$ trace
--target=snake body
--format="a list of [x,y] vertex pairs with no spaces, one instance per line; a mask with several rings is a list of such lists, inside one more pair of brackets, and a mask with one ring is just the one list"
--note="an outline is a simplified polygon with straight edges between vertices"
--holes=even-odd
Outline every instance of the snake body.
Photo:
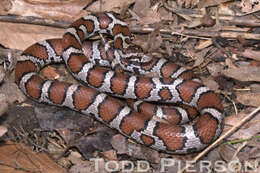
[[[124,135],[133,139],[142,144],[155,149],[171,153],[187,153],[200,150],[204,148],[216,139],[220,135],[222,130],[223,108],[220,99],[215,93],[205,86],[200,83],[190,80],[193,77],[191,72],[166,59],[150,59],[141,53],[131,54],[133,50],[130,40],[131,34],[126,23],[118,18],[113,13],[106,12],[88,15],[77,20],[70,25],[62,39],[52,39],[36,43],[28,48],[23,52],[19,61],[17,62],[15,74],[17,83],[21,90],[29,97],[36,101],[69,108],[80,112],[87,115],[93,115],[96,119],[117,130]],[[39,70],[45,66],[52,63],[65,63],[68,69],[74,77],[86,84],[85,86],[52,80],[43,79],[39,74]],[[191,108],[195,108],[200,115],[195,123],[177,125],[177,124],[162,122],[149,115],[155,114],[163,119],[164,112],[168,110],[167,106],[158,107],[145,102],[148,101],[166,103],[181,103],[190,107],[186,109],[182,108],[171,109],[168,114],[172,113],[177,115],[177,120],[172,122],[184,123],[192,111]],[[88,47],[84,50],[82,49],[83,41],[97,34],[108,34],[114,38],[113,49],[108,46],[104,48],[100,48],[90,43]],[[104,66],[108,65],[112,56],[123,69],[132,72],[137,71],[142,74],[146,74],[152,72],[156,72],[160,77],[150,77],[135,75],[128,73],[119,73]],[[132,104],[136,109],[130,107],[117,98],[111,96],[119,97],[138,100]],[[137,59],[139,66],[131,62],[133,56],[142,56],[142,58]],[[100,67],[95,61],[105,62]],[[145,107],[148,113],[142,113]]]

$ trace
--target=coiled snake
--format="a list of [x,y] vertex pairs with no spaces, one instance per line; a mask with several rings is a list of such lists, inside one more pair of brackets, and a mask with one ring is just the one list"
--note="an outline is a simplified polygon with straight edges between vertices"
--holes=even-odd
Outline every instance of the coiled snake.
[[[26,95],[38,102],[42,102],[59,106],[64,106],[88,115],[92,115],[97,119],[140,143],[155,149],[165,151],[171,153],[187,153],[201,150],[216,139],[222,131],[223,109],[220,99],[215,93],[205,86],[197,82],[190,80],[193,77],[191,72],[166,59],[149,58],[131,44],[130,39],[131,34],[126,23],[118,18],[113,13],[105,12],[85,16],[72,23],[67,30],[62,39],[52,39],[36,43],[25,50],[17,64],[15,74],[17,84]],[[67,67],[74,77],[87,84],[85,86],[52,80],[46,80],[39,76],[39,70],[45,66],[52,63],[65,63]],[[83,40],[98,34],[108,34],[114,38],[113,47],[108,44],[103,45],[98,43],[87,42],[84,49],[82,49]],[[143,101],[148,101],[168,103],[181,103],[189,106],[184,106],[173,108],[166,106],[156,106]],[[133,103],[135,110],[116,98],[109,95],[138,100]],[[200,115],[196,122],[191,124],[181,124],[193,116],[194,108],[198,111]],[[112,65],[115,61],[120,67],[129,73],[117,72],[105,66]],[[173,116],[173,122],[168,123],[157,120],[151,114],[167,119],[165,116]],[[135,75],[128,72],[137,72],[141,74],[146,74],[152,72],[156,72],[160,77],[150,77]]]

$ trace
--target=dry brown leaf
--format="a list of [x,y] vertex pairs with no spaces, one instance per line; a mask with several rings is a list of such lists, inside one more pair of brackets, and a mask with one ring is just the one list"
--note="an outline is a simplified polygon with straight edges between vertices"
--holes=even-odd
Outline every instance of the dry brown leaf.
[[[135,0],[104,0],[102,1],[97,1],[95,2],[87,8],[87,10],[94,11],[94,12],[105,11],[112,11],[120,13],[123,8],[127,7],[131,4],[135,2]],[[102,2],[102,4],[99,3]]]
[[216,20],[212,18],[211,14],[207,13],[204,15],[203,15],[202,19],[201,17],[202,26],[208,27],[212,27],[216,24]]
[[9,10],[11,9],[12,5],[10,1],[11,0],[3,0],[1,1],[0,2],[0,15],[7,15]]
[[[255,115],[253,119],[252,119],[241,127],[240,126],[239,130],[230,137],[230,140],[237,139],[241,139],[250,138],[254,136],[255,135],[260,132],[260,127],[259,122],[260,124],[260,113],[256,114],[258,115]],[[236,115],[235,114],[227,116],[225,119],[225,125],[230,126],[236,126],[234,125],[241,123],[239,122],[253,110],[251,109],[244,109],[244,110],[240,112]]]
[[260,93],[260,84],[252,84],[249,86],[251,91],[255,93]]
[[233,160],[238,160],[238,157],[233,155],[236,153],[236,149],[229,144],[224,144],[220,146],[219,151],[221,156],[225,161],[229,162]]
[[203,84],[204,84],[212,90],[214,90],[214,91],[218,89],[219,89],[219,85],[218,84],[212,77],[206,77],[208,78],[204,77],[199,78],[201,79]]
[[157,33],[153,32],[149,35],[137,35],[135,39],[135,40],[131,41],[135,44],[141,46],[141,47],[144,51],[145,52],[152,52],[158,50],[159,46],[160,47],[162,43],[162,38],[160,34],[155,34]]
[[158,12],[151,9],[147,9],[145,14],[147,14],[143,17],[141,17],[139,21],[141,25],[145,25],[157,23],[161,21],[161,17],[159,13]]
[[225,70],[224,69],[222,73],[226,76],[233,78],[240,81],[260,81],[260,68],[258,67],[246,66],[242,66],[242,65],[236,68],[230,68]]
[[204,62],[204,57],[202,56],[197,56],[195,60],[195,64],[194,62],[193,67],[196,67],[200,65]]
[[130,156],[131,157],[148,160],[149,162],[154,163],[158,163],[159,159],[159,154],[157,151],[139,144],[135,144],[137,143],[127,141],[127,139],[123,136],[119,134],[114,136],[113,136],[111,140],[111,144],[113,147],[117,152],[117,154],[126,154]]
[[196,57],[195,62],[193,66],[194,67],[196,67],[200,65],[204,62],[206,54],[207,54],[210,49],[210,47],[206,48],[205,48],[199,52],[196,53],[192,56]]
[[156,31],[151,33],[147,42],[148,42],[148,52],[152,52],[158,50],[160,47],[163,41],[161,36],[159,32],[157,33]]
[[225,2],[231,1],[229,0],[199,0],[198,4],[198,8],[203,8],[211,6],[215,6]]
[[197,19],[192,20],[190,23],[186,24],[183,25],[186,26],[188,28],[194,28],[199,26],[202,25],[202,21],[200,19],[196,18]]
[[212,45],[212,40],[210,39],[208,40],[201,40],[197,46],[195,46],[196,51],[197,50],[200,50],[205,48],[211,45]]
[[128,145],[127,141],[125,137],[119,134],[120,135],[116,135],[112,137],[111,142],[111,143],[113,147],[114,148],[116,149],[118,154],[124,154],[128,152]]
[[239,54],[242,56],[248,58],[253,59],[257,61],[260,61],[260,51],[256,51],[251,49],[245,49],[244,51]]
[[77,15],[83,8],[91,2],[91,0],[70,0],[62,2],[58,1],[54,2],[47,2],[42,0],[37,2],[34,0],[7,0],[9,1],[4,1],[0,2],[0,6],[4,6],[0,12],[0,14],[9,14],[21,16],[31,16],[43,18],[48,19],[58,20],[65,21],[71,21],[73,18],[73,16]]
[[137,16],[142,17],[146,16],[146,12],[145,11],[149,9],[150,5],[151,5],[150,0],[136,0],[133,10],[137,15]]
[[8,131],[6,127],[2,126],[0,126],[0,137],[1,137]]
[[61,173],[66,173],[65,169],[62,168],[57,165],[47,154],[43,153],[36,153],[32,151],[30,147],[28,147],[21,143],[22,144],[12,143],[11,142],[4,145],[1,145],[0,150],[1,155],[0,156],[0,161],[1,163],[0,168],[0,172],[10,173],[14,173],[35,172],[50,172]]
[[136,0],[135,6],[134,6],[133,10],[138,17],[138,22],[142,25],[148,24],[152,24],[160,22],[162,19],[160,18],[162,18],[158,10],[155,10],[151,8],[150,7],[151,4],[149,0]]
[[18,24],[10,23],[1,23],[0,21],[0,35],[1,35],[0,39],[0,43],[5,46],[9,48],[23,50],[36,42],[47,39],[52,38],[61,38],[65,31],[64,29],[60,29],[51,27],[35,25]]
[[207,65],[207,69],[211,75],[212,76],[218,76],[223,69],[224,69],[224,65],[212,63],[212,64]]
[[256,107],[260,106],[260,93],[243,92],[242,92],[238,92],[236,93],[237,95],[237,101],[245,105],[250,106],[256,106]]
[[162,20],[174,21],[174,17],[173,16],[174,14],[173,13],[169,11],[164,8],[160,8],[159,7],[158,12],[160,15]]
[[109,151],[102,152],[105,157],[109,160],[118,160],[117,157],[116,151],[114,150],[107,150]]
[[1,93],[0,94],[0,104],[1,102],[0,107],[0,116],[1,116],[7,111],[8,107],[8,103],[7,96],[5,94]]
[[230,58],[226,58],[225,61],[225,65],[229,67],[227,68],[238,68],[236,66]]

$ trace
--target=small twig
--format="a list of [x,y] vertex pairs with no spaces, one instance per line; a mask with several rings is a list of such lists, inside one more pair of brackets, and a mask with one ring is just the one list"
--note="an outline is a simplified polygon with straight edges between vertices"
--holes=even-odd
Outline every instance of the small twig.
[[[232,134],[234,132],[245,123],[251,119],[252,118],[259,113],[260,109],[260,107],[257,108],[252,112],[242,119],[238,124],[234,126],[224,134],[218,138],[215,142],[210,145],[204,150],[195,157],[191,162],[191,163],[195,163],[202,157],[207,153],[219,143],[225,138]],[[183,173],[189,166],[190,165],[186,165],[184,168],[177,172],[179,173]]]
[[55,21],[50,19],[46,19],[34,17],[28,17],[18,16],[4,15],[0,15],[0,21],[3,22],[18,23],[31,24],[38,25],[49,26],[59,28],[66,28],[68,27],[70,23],[69,22],[65,22]]
[[[178,35],[189,38],[201,39],[202,40],[209,40],[212,38],[198,36],[187,35],[182,33],[176,33],[176,35]],[[166,35],[164,34],[163,34],[161,35]],[[171,35],[173,35],[172,33]],[[163,39],[164,39],[164,38],[163,37]]]
[[251,91],[251,88],[233,88],[234,91]]
[[[171,30],[169,29],[159,29],[160,33],[172,35],[181,35],[185,34],[186,36],[190,36],[209,37],[219,37],[233,39],[237,39],[238,35],[239,36],[245,39],[260,40],[260,34],[249,33],[243,32],[223,31],[209,31],[193,29],[186,29],[176,28]],[[149,33],[154,31],[156,29],[149,27],[141,27],[135,26],[137,27],[131,27],[130,30],[134,33]]]

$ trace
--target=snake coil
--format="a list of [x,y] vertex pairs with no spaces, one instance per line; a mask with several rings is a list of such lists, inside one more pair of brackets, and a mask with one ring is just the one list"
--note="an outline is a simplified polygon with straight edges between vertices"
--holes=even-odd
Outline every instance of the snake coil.
[[[146,146],[171,153],[188,153],[194,151],[198,151],[204,148],[216,139],[222,131],[223,109],[220,99],[215,93],[205,86],[197,82],[190,80],[193,77],[191,72],[166,59],[148,58],[139,52],[131,52],[132,49],[130,39],[131,34],[126,23],[118,18],[113,13],[105,12],[85,16],[72,23],[67,30],[62,39],[52,39],[36,43],[28,48],[23,52],[19,61],[17,62],[15,74],[17,83],[21,90],[28,96],[36,101],[69,108],[88,115],[92,115],[97,119],[112,128]],[[52,80],[46,80],[39,76],[39,70],[45,66],[52,63],[65,63],[68,69],[74,77],[83,82],[88,86],[85,86]],[[98,34],[108,34],[114,38],[113,47],[90,42],[86,43],[84,49],[82,47],[84,40]],[[105,66],[111,65],[114,60],[124,69],[131,72],[137,71],[141,74],[156,72],[160,77],[149,77],[133,75],[129,73],[119,73]],[[183,106],[175,108],[167,106],[156,106],[144,101],[149,101],[165,103],[181,103],[189,106]],[[165,118],[165,115],[174,114],[173,123],[168,123],[157,120],[150,114],[153,114],[161,118]],[[124,98],[138,100],[133,103],[135,110],[111,95]],[[196,122],[188,124],[181,124],[191,118],[194,107],[200,114]],[[143,56],[138,67],[135,63],[131,63],[131,58],[141,55]],[[130,62],[128,66],[126,62]]]

